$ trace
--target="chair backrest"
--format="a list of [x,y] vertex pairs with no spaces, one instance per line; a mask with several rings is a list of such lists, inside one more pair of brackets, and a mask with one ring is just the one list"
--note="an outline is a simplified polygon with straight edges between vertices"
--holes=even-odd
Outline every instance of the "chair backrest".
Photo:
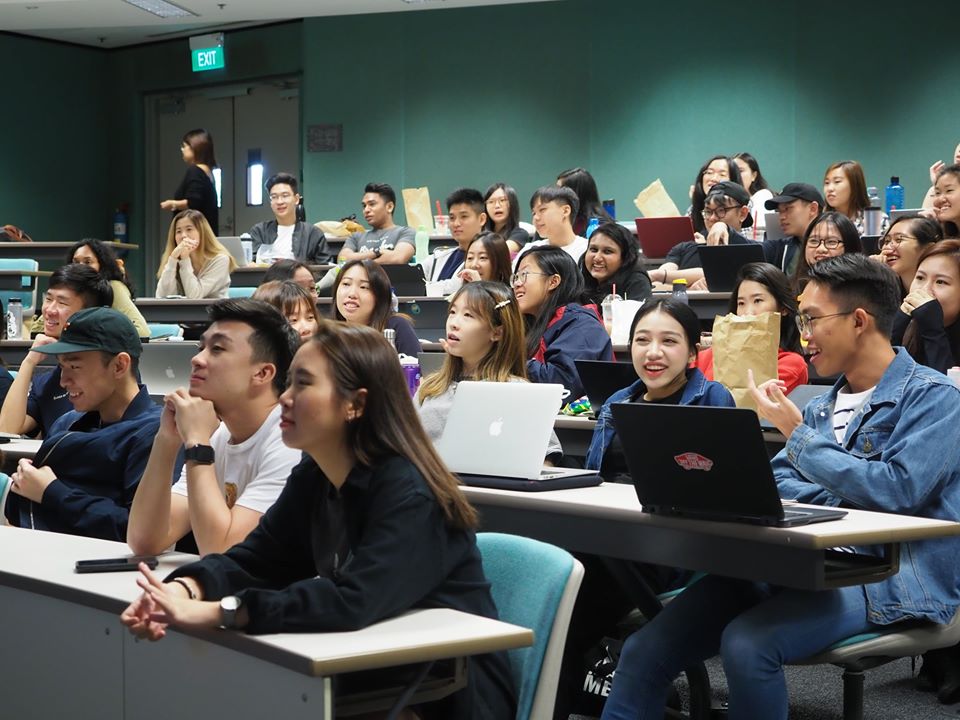
[[251,297],[257,288],[255,287],[232,286],[228,288],[228,293],[227,297],[232,298],[246,298]]
[[527,538],[497,533],[480,533],[476,539],[483,558],[484,570],[502,621],[533,629],[535,643],[530,647],[508,651],[513,679],[518,695],[517,720],[548,720],[552,719],[561,662],[570,618],[583,575],[583,566],[566,551],[551,545]]
[[183,333],[182,327],[177,324],[169,323],[148,323],[148,328],[150,332],[150,339],[153,340],[170,337],[182,337]]
[[[8,307],[9,300],[13,297],[20,297],[23,307],[25,320],[35,313],[37,293],[37,284],[38,278],[32,277],[23,277],[21,283],[22,291],[11,290],[5,291],[0,291],[0,297],[4,309]],[[28,270],[37,271],[39,267],[38,261],[28,258],[0,258],[0,270]]]

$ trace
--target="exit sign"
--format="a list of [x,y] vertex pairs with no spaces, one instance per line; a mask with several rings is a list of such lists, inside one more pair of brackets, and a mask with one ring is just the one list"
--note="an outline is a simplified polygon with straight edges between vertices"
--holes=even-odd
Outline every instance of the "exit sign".
[[199,72],[225,68],[224,48],[221,46],[215,47],[192,50],[192,68],[194,72]]

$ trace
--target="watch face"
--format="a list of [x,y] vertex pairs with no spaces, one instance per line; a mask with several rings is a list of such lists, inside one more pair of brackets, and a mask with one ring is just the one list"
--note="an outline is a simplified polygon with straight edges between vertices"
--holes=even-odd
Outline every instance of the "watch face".
[[235,611],[239,609],[240,605],[240,599],[236,596],[227,596],[222,598],[220,604],[222,609],[229,611]]

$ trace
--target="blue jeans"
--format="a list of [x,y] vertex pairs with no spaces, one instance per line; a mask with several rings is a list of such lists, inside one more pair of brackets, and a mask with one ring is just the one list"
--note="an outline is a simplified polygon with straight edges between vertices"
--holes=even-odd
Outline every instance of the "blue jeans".
[[688,587],[653,620],[626,640],[602,716],[603,720],[662,719],[669,685],[686,668],[720,653],[729,687],[729,720],[755,718],[787,720],[788,700],[782,666],[787,663],[811,656],[843,638],[877,629],[867,619],[865,594],[861,586],[816,592],[780,588],[717,576],[708,576]]

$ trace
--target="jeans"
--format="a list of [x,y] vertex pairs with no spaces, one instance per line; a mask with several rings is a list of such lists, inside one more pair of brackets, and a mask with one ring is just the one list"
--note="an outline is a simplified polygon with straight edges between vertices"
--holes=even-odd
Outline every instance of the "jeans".
[[865,595],[861,586],[822,591],[805,591],[781,588],[710,575],[688,587],[655,618],[625,641],[602,720],[662,719],[668,686],[686,668],[720,653],[729,687],[729,720],[755,718],[787,720],[788,700],[782,665],[808,657],[844,638],[877,629],[867,619]]

